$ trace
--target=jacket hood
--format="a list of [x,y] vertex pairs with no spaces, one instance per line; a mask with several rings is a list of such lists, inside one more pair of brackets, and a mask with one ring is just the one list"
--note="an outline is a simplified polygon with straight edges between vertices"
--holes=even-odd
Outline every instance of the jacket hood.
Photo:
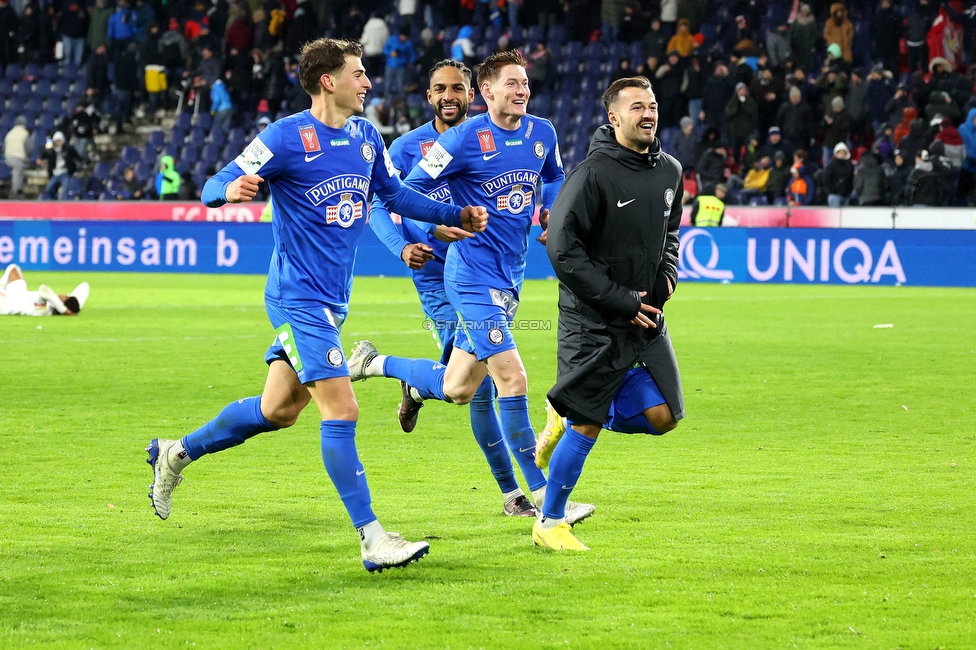
[[465,25],[459,30],[457,38],[462,39],[468,39],[472,37],[473,31],[473,27]]
[[903,110],[903,115],[902,124],[909,125],[912,121],[918,117],[918,112],[916,108],[908,107]]
[[958,130],[947,120],[944,120],[940,134],[936,135],[936,139],[950,146],[963,144],[963,140]]
[[610,124],[605,124],[597,129],[592,137],[587,156],[601,154],[613,159],[631,169],[639,169],[648,164],[652,167],[656,166],[662,153],[660,140],[656,138],[650,147],[649,153],[641,154],[620,145],[616,140],[614,128]]
[[859,163],[863,168],[873,169],[879,167],[878,158],[872,153],[867,151],[860,159]]
[[909,135],[915,137],[920,137],[924,135],[927,129],[927,124],[926,126],[925,120],[920,119],[916,119],[911,122],[909,129]]
[[166,165],[169,170],[173,170],[174,164],[174,157],[167,155],[160,157],[160,167]]
[[846,7],[841,3],[837,2],[830,5],[830,16],[833,17],[834,12],[839,9],[842,11],[842,20],[848,18],[848,12]]

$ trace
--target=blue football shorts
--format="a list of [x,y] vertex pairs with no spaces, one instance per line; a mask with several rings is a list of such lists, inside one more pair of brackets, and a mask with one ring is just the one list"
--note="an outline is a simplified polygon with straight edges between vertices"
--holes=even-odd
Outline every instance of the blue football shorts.
[[667,403],[658,386],[648,371],[643,367],[636,367],[628,371],[611,404],[606,423],[595,423],[571,410],[566,420],[571,424],[600,424],[603,428],[620,433],[639,433],[659,435],[660,433],[653,429],[643,413],[646,409]]
[[454,340],[454,347],[475,355],[480,362],[500,352],[516,349],[516,344],[510,330],[510,325],[514,318],[519,303],[516,290],[492,288],[486,285],[454,285],[445,283],[446,292],[459,320],[459,328]]
[[289,363],[303,384],[336,377],[348,377],[349,373],[339,334],[344,316],[338,316],[326,307],[303,309],[286,309],[267,304],[266,308],[270,321],[275,330],[275,339],[266,353],[265,360],[269,365],[276,360],[283,360]]
[[424,327],[429,329],[441,353],[440,362],[446,365],[453,349],[454,340],[458,330],[458,317],[442,285],[440,289],[427,289],[421,290],[418,286],[418,293],[426,319]]

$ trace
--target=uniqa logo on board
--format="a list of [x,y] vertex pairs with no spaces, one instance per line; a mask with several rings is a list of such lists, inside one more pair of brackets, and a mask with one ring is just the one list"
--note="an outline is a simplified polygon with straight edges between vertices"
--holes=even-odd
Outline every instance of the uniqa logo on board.
[[[886,241],[876,261],[868,244],[859,238],[846,238],[835,245],[830,239],[821,239],[819,243],[813,238],[799,245],[790,239],[772,238],[767,245],[760,246],[755,238],[748,238],[746,252],[747,281],[767,282],[779,276],[785,283],[804,278],[808,281],[830,282],[834,278],[844,283],[877,283],[885,276],[892,276],[897,283],[906,283],[906,276],[893,240]],[[679,250],[678,279],[698,279],[728,281],[734,280],[734,272],[719,268],[720,248],[712,235],[704,229],[694,228],[683,233]],[[768,260],[762,269],[756,259],[760,256]]]
[[[728,281],[735,279],[732,270],[723,270],[717,269],[719,258],[719,248],[712,235],[706,230],[699,228],[694,228],[685,232],[680,241],[678,265],[678,279],[706,279]],[[707,262],[703,265],[698,259],[695,247],[697,239],[707,239],[706,246],[710,246]]]

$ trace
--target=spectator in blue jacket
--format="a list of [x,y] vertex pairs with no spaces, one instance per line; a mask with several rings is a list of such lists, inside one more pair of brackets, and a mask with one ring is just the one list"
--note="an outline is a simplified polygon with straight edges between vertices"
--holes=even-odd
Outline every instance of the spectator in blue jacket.
[[213,122],[213,128],[227,132],[230,128],[234,110],[230,95],[226,86],[223,80],[219,78],[213,82],[210,94],[211,100],[211,111],[214,117]]
[[383,49],[386,60],[385,85],[386,94],[402,94],[404,89],[404,79],[405,71],[415,62],[416,56],[413,44],[410,40],[410,30],[409,26],[402,26],[398,35],[389,37]]
[[872,122],[875,132],[879,132],[881,124],[887,122],[889,118],[886,108],[894,96],[895,92],[895,86],[892,73],[885,70],[881,64],[876,64],[868,75],[867,92],[867,101]]
[[965,156],[958,186],[957,198],[965,205],[972,204],[973,191],[976,186],[976,108],[971,108],[968,113],[966,120],[958,129],[959,134],[962,138],[965,150]]
[[119,0],[116,9],[109,18],[108,29],[108,34],[110,45],[110,57],[116,63],[119,56],[123,53],[130,42],[134,42],[137,33],[136,18],[136,12],[128,6],[127,0]]

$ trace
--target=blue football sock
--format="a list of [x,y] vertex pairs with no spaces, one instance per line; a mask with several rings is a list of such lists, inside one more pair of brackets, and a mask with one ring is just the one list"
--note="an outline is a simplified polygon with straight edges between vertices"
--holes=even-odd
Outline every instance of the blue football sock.
[[470,416],[472,431],[488,462],[491,470],[503,494],[519,489],[515,479],[512,461],[503,437],[501,422],[494,406],[495,391],[492,380],[490,376],[484,379],[470,403]]
[[371,500],[363,466],[359,460],[355,444],[356,422],[341,420],[321,421],[321,451],[325,467],[352,521],[354,527],[359,528],[377,519],[371,508]]
[[241,444],[254,435],[278,429],[264,417],[260,409],[261,396],[256,396],[239,400],[229,404],[212,420],[199,429],[183,437],[182,443],[190,459],[196,460],[206,454],[218,452]]
[[447,401],[443,391],[444,378],[446,371],[446,366],[435,361],[427,359],[411,359],[391,356],[387,356],[384,363],[383,374],[388,377],[394,377],[406,382],[417,390],[423,399],[437,399],[443,401]]
[[546,485],[546,477],[535,464],[534,458],[536,441],[529,417],[527,396],[511,396],[498,399],[503,430],[508,447],[518,463],[529,488],[534,491]]
[[542,511],[545,518],[564,518],[566,503],[581,474],[586,457],[596,442],[596,438],[588,438],[569,427],[553,453],[549,465],[549,484],[547,488]]

